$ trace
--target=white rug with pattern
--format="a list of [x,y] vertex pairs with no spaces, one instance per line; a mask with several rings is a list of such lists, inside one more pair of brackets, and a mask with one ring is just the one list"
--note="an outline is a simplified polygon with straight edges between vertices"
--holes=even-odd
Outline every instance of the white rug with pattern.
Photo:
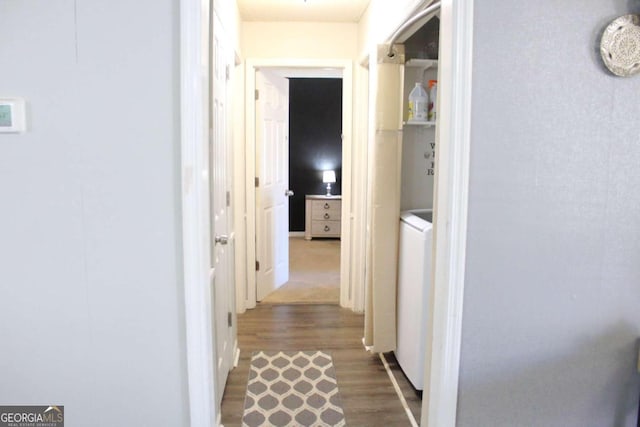
[[243,422],[243,427],[274,426],[345,426],[345,420],[340,401],[334,366],[330,354],[320,351],[301,351],[267,352],[253,352],[245,400]]

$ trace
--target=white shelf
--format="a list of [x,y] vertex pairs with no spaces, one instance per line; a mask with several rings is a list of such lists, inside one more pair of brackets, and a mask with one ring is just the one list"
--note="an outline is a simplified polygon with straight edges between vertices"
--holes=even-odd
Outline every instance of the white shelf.
[[[427,80],[426,77],[426,73],[429,69],[431,73],[437,73],[438,60],[428,59],[411,59],[405,63],[406,74],[405,77],[405,81],[412,81],[411,78],[415,73],[415,78],[413,81],[425,84]],[[435,127],[435,121],[405,121],[404,125],[409,126],[427,128]],[[412,84],[408,86],[405,85],[405,89],[404,96],[407,97],[412,86]],[[405,110],[404,114],[405,119],[407,116],[407,111]],[[435,78],[435,74],[431,77],[431,78]]]
[[403,123],[405,124],[403,125],[412,126],[433,127],[436,125],[436,121],[408,121]]
[[405,67],[414,68],[419,68],[423,70],[426,70],[432,68],[437,68],[438,64],[438,60],[426,59],[411,59],[405,63]]

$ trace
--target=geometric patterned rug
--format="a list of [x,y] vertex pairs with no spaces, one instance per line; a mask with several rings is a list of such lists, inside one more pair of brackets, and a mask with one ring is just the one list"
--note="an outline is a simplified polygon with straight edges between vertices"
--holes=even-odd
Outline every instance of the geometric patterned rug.
[[286,351],[282,352],[270,351],[253,352],[245,400],[243,419],[243,427],[274,426],[280,427],[289,426],[327,426],[334,427],[346,425],[343,411],[340,402],[335,372],[331,356],[327,353],[320,351]]

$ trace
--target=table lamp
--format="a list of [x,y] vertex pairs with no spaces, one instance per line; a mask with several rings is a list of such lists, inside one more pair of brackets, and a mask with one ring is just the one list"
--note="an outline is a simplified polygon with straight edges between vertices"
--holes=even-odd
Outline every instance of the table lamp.
[[327,171],[323,171],[323,183],[327,183],[327,196],[331,196],[331,183],[335,183],[336,181],[336,175],[334,170],[329,170]]

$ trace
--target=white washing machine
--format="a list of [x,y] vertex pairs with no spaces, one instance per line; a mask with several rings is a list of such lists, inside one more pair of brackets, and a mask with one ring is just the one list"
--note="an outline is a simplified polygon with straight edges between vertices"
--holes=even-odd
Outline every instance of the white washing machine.
[[432,209],[417,209],[402,212],[400,219],[399,259],[398,274],[397,327],[397,348],[395,352],[396,357],[403,371],[410,381],[415,389],[422,390],[424,381],[424,367],[429,301],[429,287],[431,275],[431,258],[433,234],[432,223]]

